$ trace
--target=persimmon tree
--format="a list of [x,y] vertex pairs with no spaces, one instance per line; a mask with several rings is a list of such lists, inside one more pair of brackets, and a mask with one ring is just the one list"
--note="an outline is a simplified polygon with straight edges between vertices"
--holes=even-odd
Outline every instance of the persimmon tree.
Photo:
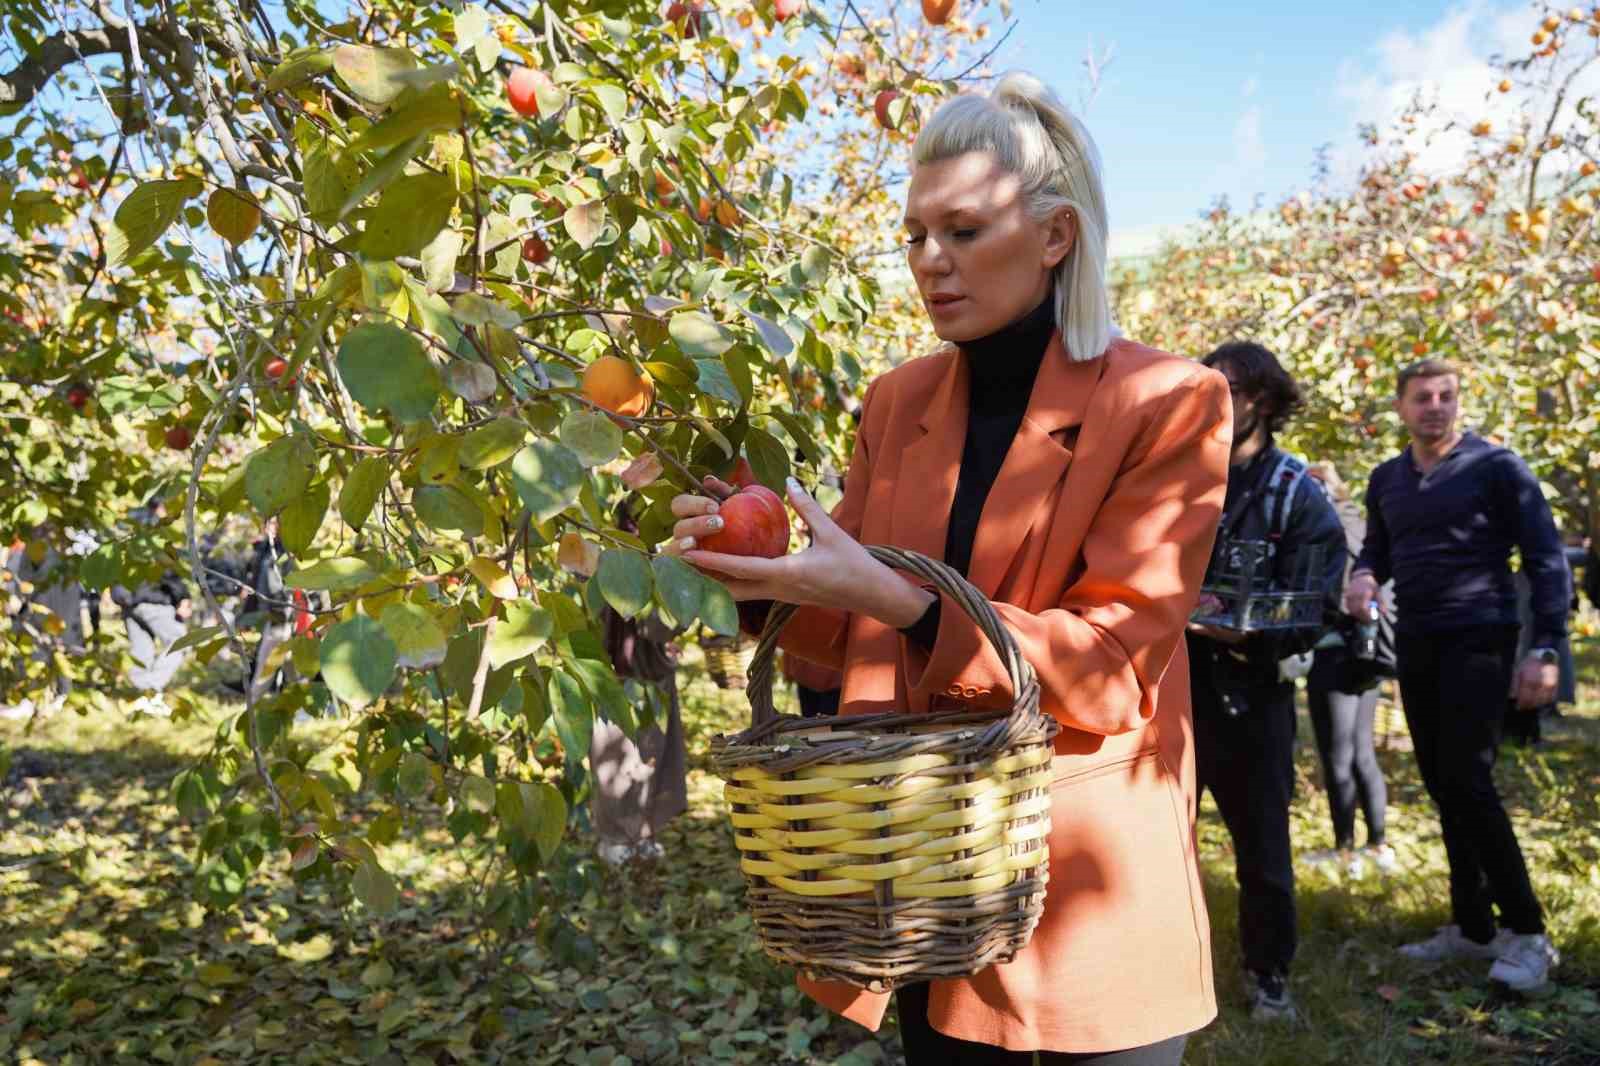
[[1468,369],[1463,387],[1467,423],[1519,450],[1549,487],[1565,529],[1600,532],[1600,426],[1594,400],[1600,377],[1600,259],[1593,222],[1600,148],[1594,99],[1582,94],[1600,69],[1599,9],[1545,10],[1530,17],[1530,52],[1501,58],[1476,113],[1454,115],[1426,98],[1416,100],[1387,128],[1362,130],[1364,155],[1353,183],[1327,174],[1315,189],[1284,201],[1275,211],[1241,214],[1221,202],[1204,220],[1141,264],[1128,264],[1116,274],[1118,319],[1133,337],[1196,356],[1228,338],[1256,338],[1282,355],[1308,393],[1308,411],[1290,429],[1291,443],[1312,457],[1335,459],[1348,477],[1361,476],[1400,445],[1404,433],[1390,408],[1397,371],[1427,355],[1457,360]]
[[[0,373],[0,533],[59,548],[70,530],[90,530],[99,548],[65,566],[93,591],[178,570],[211,602],[207,537],[230,527],[257,536],[274,519],[293,567],[288,586],[320,597],[312,625],[264,657],[298,679],[231,714],[173,787],[176,804],[204,827],[198,892],[216,905],[234,900],[267,856],[287,853],[296,878],[331,880],[379,912],[396,905],[397,886],[380,857],[424,805],[443,805],[452,836],[486,855],[486,914],[517,924],[540,915],[552,872],[572,869],[564,834],[582,819],[590,732],[597,717],[633,731],[660,712],[659,693],[614,673],[601,636],[604,610],[733,633],[734,603],[718,585],[656,550],[670,529],[669,497],[743,458],[767,487],[841,466],[865,357],[885,348],[865,327],[882,311],[885,173],[901,169],[920,106],[981,74],[993,17],[979,1],[935,28],[885,2],[654,3],[643,0],[370,4],[330,22],[325,5],[200,3],[19,3],[5,17],[16,47],[0,60],[0,213],[13,247],[0,254],[0,344],[18,353]],[[15,638],[0,650],[0,699],[16,699],[56,670],[78,677],[67,705],[87,713],[131,695],[115,681],[116,647],[102,642],[78,663],[35,663]],[[221,623],[194,629],[179,643],[203,662],[229,648],[248,661],[255,635],[214,611]],[[300,717],[344,716],[349,726],[329,749],[305,741]],[[904,96],[885,131],[871,105],[890,84]],[[380,798],[381,814],[359,824],[347,810],[356,792]],[[834,61],[864,55],[858,77]]]

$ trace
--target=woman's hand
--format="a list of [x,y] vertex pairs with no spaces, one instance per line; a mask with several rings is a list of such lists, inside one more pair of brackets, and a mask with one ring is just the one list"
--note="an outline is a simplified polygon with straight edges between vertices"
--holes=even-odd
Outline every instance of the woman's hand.
[[[699,539],[721,529],[717,501],[696,494],[678,495],[671,504],[677,519],[673,540],[667,551],[714,576],[728,588],[736,600],[773,600],[865,614],[898,629],[915,623],[933,601],[935,595],[906,581],[890,568],[872,557],[862,545],[836,525],[820,506],[792,477],[787,483],[788,500],[812,533],[811,545],[799,552],[774,559],[730,555],[697,549]],[[715,491],[727,492],[730,487],[712,477],[705,483]]]

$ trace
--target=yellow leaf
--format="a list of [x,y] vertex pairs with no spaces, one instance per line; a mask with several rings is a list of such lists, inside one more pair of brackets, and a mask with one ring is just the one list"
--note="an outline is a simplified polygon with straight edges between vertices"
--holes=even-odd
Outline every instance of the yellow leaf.
[[260,225],[262,215],[260,207],[244,192],[228,188],[217,188],[209,198],[206,211],[208,222],[216,233],[231,244],[237,246],[249,238]]
[[557,561],[563,568],[585,577],[591,577],[598,568],[600,553],[598,546],[585,540],[581,535],[569,531],[561,537],[558,549]]
[[467,565],[468,570],[485,588],[493,596],[500,599],[513,599],[517,597],[518,590],[514,580],[498,563],[484,556],[476,556]]

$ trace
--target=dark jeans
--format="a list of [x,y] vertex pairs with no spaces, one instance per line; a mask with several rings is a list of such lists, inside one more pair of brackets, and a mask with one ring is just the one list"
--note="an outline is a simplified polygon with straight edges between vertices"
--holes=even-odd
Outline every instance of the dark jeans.
[[[932,1028],[927,1019],[929,987],[925,982],[901,987],[895,994],[896,1007],[907,1066],[1033,1066],[1035,1052],[1011,1050],[963,1040],[943,1034]],[[1179,1036],[1159,1043],[1131,1049],[1104,1052],[1074,1053],[1043,1051],[1037,1053],[1040,1066],[1179,1066],[1188,1036]]]
[[1500,923],[1519,935],[1543,932],[1542,916],[1518,843],[1491,774],[1500,739],[1517,643],[1516,627],[1480,626],[1427,634],[1397,635],[1399,680],[1406,717],[1424,784],[1438,808],[1449,866],[1453,918],[1466,936],[1481,943],[1492,939],[1496,930],[1494,907],[1498,906]]
[[1253,972],[1286,975],[1295,953],[1297,937],[1289,814],[1293,788],[1293,749],[1296,724],[1293,685],[1280,681],[1228,686],[1228,697],[1242,712],[1233,716],[1224,709],[1226,701],[1211,677],[1208,656],[1191,642],[1191,671],[1198,786],[1211,791],[1234,844],[1239,895],[1239,930],[1244,966]]
[[1369,847],[1385,842],[1386,785],[1377,762],[1374,745],[1374,722],[1379,690],[1375,685],[1359,692],[1343,691],[1352,685],[1346,680],[1349,655],[1343,647],[1318,650],[1307,680],[1309,708],[1329,800],[1336,848],[1353,849],[1355,815],[1358,798],[1367,829],[1366,842]]

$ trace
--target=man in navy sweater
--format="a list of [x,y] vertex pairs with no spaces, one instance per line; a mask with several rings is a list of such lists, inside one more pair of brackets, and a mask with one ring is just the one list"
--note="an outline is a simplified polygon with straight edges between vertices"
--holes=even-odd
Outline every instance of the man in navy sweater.
[[[1565,633],[1569,583],[1561,541],[1538,483],[1520,457],[1456,426],[1460,372],[1450,363],[1428,358],[1400,373],[1395,407],[1412,438],[1407,450],[1373,470],[1367,492],[1368,532],[1346,592],[1345,609],[1359,618],[1383,581],[1394,578],[1397,601],[1396,639],[1400,691],[1422,778],[1439,811],[1449,867],[1454,922],[1430,939],[1401,948],[1402,955],[1424,962],[1465,957],[1493,959],[1489,978],[1522,992],[1543,986],[1559,958],[1547,936],[1522,853],[1492,777],[1508,692],[1525,708],[1537,707],[1553,699],[1558,678],[1556,647]],[[1519,666],[1515,661],[1519,627],[1517,599],[1508,557],[1515,547],[1531,584],[1534,625],[1531,650]]]

